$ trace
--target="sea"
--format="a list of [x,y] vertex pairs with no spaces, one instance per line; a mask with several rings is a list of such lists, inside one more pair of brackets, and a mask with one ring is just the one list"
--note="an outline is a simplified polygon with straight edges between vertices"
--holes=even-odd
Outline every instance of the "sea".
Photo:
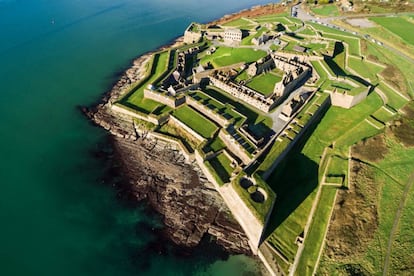
[[168,43],[182,34],[189,22],[207,22],[231,12],[269,2],[246,0],[73,0],[0,0],[0,275],[181,275],[257,275],[260,269],[256,261],[243,255],[227,256],[208,242],[197,250],[183,252],[160,239],[154,230],[162,228],[160,217],[149,211],[145,203],[132,205],[124,200],[107,175],[107,162],[100,152],[105,152],[108,141],[106,132],[90,123],[80,111],[78,106],[91,106],[99,101],[104,92],[108,91],[124,70],[128,68],[135,57]]

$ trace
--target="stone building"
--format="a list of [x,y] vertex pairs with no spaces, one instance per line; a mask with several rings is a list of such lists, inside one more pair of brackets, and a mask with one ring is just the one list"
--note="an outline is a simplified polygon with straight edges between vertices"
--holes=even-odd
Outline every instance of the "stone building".
[[184,42],[188,44],[191,44],[199,42],[203,34],[199,28],[199,27],[197,24],[193,23],[191,23],[187,28],[184,33]]
[[241,42],[242,38],[242,31],[239,29],[228,29],[224,31],[223,37],[225,41],[230,42]]
[[252,41],[253,44],[258,46],[263,44],[267,42],[270,38],[271,37],[266,34],[263,34],[256,38],[253,38]]
[[253,63],[249,66],[247,70],[247,74],[252,77],[271,70],[275,68],[275,63],[271,55],[269,55]]

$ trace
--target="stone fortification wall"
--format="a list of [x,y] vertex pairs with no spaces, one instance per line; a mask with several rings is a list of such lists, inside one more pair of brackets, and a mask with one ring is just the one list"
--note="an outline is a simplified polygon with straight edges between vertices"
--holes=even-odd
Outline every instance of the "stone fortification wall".
[[259,221],[239,195],[234,189],[230,183],[222,186],[217,189],[234,216],[241,226],[249,239],[249,244],[254,254],[258,254],[258,247],[259,247],[264,229],[264,225]]
[[294,90],[303,80],[309,76],[310,76],[310,68],[306,67],[304,67],[304,71],[297,76],[297,77],[286,84],[281,86],[280,85],[278,86],[279,83],[275,85],[275,93],[278,93],[279,90],[283,90],[279,92],[281,97],[285,97],[286,96]]
[[144,97],[150,99],[154,100],[161,103],[171,107],[175,108],[179,106],[184,103],[185,103],[185,97],[171,97],[162,93],[152,90],[148,89],[144,89]]
[[210,77],[210,80],[213,85],[225,91],[235,97],[240,99],[253,106],[265,112],[269,112],[274,103],[273,99],[267,99],[261,94],[249,88],[244,86],[241,89],[238,85],[231,83],[227,84],[218,79],[214,77]]
[[181,152],[185,158],[187,162],[193,161],[194,159],[194,155],[190,153],[180,140],[173,139],[173,138],[160,133],[154,132],[151,131],[146,134],[146,137],[149,138],[157,140],[157,142],[163,141],[165,146],[167,145],[172,147],[171,148]]
[[184,43],[190,44],[198,42],[201,38],[202,37],[202,33],[200,32],[195,32],[192,30],[195,26],[194,27],[194,23],[191,23],[187,28],[184,33]]
[[[306,131],[315,121],[323,116],[323,114],[329,106],[330,104],[330,97],[327,97],[325,101],[321,104],[317,111],[313,114],[309,121],[301,130],[289,144],[287,147],[279,156],[274,162],[271,167],[262,174],[262,178],[265,180],[269,179],[268,178],[279,164],[286,156],[288,153],[296,143],[302,136]],[[305,104],[302,106],[304,107],[307,105]],[[307,100],[310,101],[311,97]]]
[[141,114],[140,113],[135,111],[129,110],[126,108],[117,104],[115,104],[111,106],[111,109],[115,112],[120,113],[125,115],[152,123],[158,125],[163,122],[163,118],[162,117],[158,118],[147,115]]
[[236,141],[234,139],[231,135],[226,133],[222,128],[219,132],[219,137],[230,150],[232,152],[239,158],[241,159],[244,164],[249,164],[247,163],[251,162],[252,158],[248,156],[243,147]]
[[201,141],[205,141],[206,139],[196,132],[191,128],[172,115],[170,115],[170,121],[171,121],[183,129],[187,132],[189,133],[197,139]]
[[215,178],[206,167],[204,164],[204,161],[200,153],[196,149],[195,154],[195,159],[204,174],[211,183],[213,183],[216,189],[220,194],[231,211],[233,215],[239,223],[249,239],[249,244],[254,254],[257,254],[259,245],[261,241],[262,234],[264,229],[264,225],[258,220],[236,192],[230,183],[220,186],[215,179]]
[[186,100],[187,104],[191,106],[207,117],[211,119],[220,125],[220,126],[225,127],[229,124],[229,121],[224,117],[210,109],[201,103],[200,103],[194,99],[190,96],[186,96]]
[[331,97],[332,105],[342,107],[348,109],[356,105],[366,98],[368,94],[369,90],[369,88],[367,88],[367,90],[361,93],[354,96],[346,94],[347,93],[335,92],[335,91],[330,93]]

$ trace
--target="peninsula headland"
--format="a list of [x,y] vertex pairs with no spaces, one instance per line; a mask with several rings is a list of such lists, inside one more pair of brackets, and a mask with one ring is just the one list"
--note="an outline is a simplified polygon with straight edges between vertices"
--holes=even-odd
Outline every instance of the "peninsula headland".
[[[208,235],[229,252],[258,256],[272,275],[311,275],[318,271],[327,274],[337,271],[345,273],[356,271],[366,274],[399,269],[390,266],[390,249],[384,249],[385,261],[379,261],[368,245],[378,246],[378,235],[390,235],[391,246],[397,229],[390,233],[381,219],[389,199],[381,193],[393,180],[409,190],[411,183],[413,140],[407,133],[413,133],[412,74],[414,55],[414,43],[386,20],[403,20],[408,28],[414,29],[413,14],[401,14],[390,17],[388,12],[374,14],[362,4],[342,1],[335,4],[285,3],[257,6],[205,24],[190,22],[183,35],[170,44],[137,58],[98,106],[83,109],[90,119],[111,133],[121,169],[136,200],[146,200],[162,215],[166,234],[177,245],[194,247]],[[398,178],[390,166],[400,152],[404,152]],[[413,199],[405,191],[400,199],[403,212],[406,201]],[[375,31],[373,27],[389,29],[388,35]],[[355,255],[350,249],[354,244],[358,249]],[[349,216],[340,215],[344,209]],[[386,40],[393,35],[396,41]],[[396,7],[388,6],[394,13]]]

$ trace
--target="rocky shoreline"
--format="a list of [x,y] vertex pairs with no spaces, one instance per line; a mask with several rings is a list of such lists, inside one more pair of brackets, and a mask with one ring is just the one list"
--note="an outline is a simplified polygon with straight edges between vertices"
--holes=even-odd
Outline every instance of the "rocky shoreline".
[[[177,245],[189,248],[195,247],[205,240],[213,240],[229,253],[241,253],[252,256],[247,237],[235,219],[219,194],[203,175],[196,163],[188,164],[182,154],[176,150],[171,149],[167,143],[148,139],[140,136],[136,130],[132,119],[113,112],[110,105],[115,102],[135,83],[144,77],[146,65],[155,51],[142,55],[134,60],[131,67],[126,70],[108,93],[104,95],[100,103],[90,108],[85,107],[81,110],[97,125],[104,128],[112,134],[111,145],[115,151],[114,156],[120,174],[126,179],[127,183],[122,189],[125,196],[134,201],[140,201],[145,200],[155,211],[161,215],[165,226],[163,232],[167,238]],[[272,4],[245,10],[225,16],[208,24],[219,24],[242,16],[261,15],[269,13],[282,12],[281,6]],[[183,37],[178,37],[170,43],[159,48],[158,51],[179,45],[183,43]]]
[[[248,239],[219,194],[203,175],[195,163],[191,164],[186,163],[184,156],[179,152],[170,148],[168,144],[142,137],[136,132],[132,119],[115,113],[111,110],[111,104],[117,100],[127,91],[131,84],[143,78],[145,65],[149,61],[152,51],[134,60],[132,65],[122,76],[109,92],[102,98],[102,102],[91,108],[82,108],[83,112],[97,125],[102,127],[112,134],[111,145],[114,150],[114,162],[118,163],[119,172],[127,182],[123,189],[123,193],[127,193],[129,198],[139,201],[146,200],[152,208],[161,215],[165,227],[163,231],[166,236],[178,246],[195,247],[204,239],[212,239],[229,253],[242,253],[248,255],[252,255],[248,242]],[[163,46],[159,50],[182,43],[182,36],[169,45]]]

